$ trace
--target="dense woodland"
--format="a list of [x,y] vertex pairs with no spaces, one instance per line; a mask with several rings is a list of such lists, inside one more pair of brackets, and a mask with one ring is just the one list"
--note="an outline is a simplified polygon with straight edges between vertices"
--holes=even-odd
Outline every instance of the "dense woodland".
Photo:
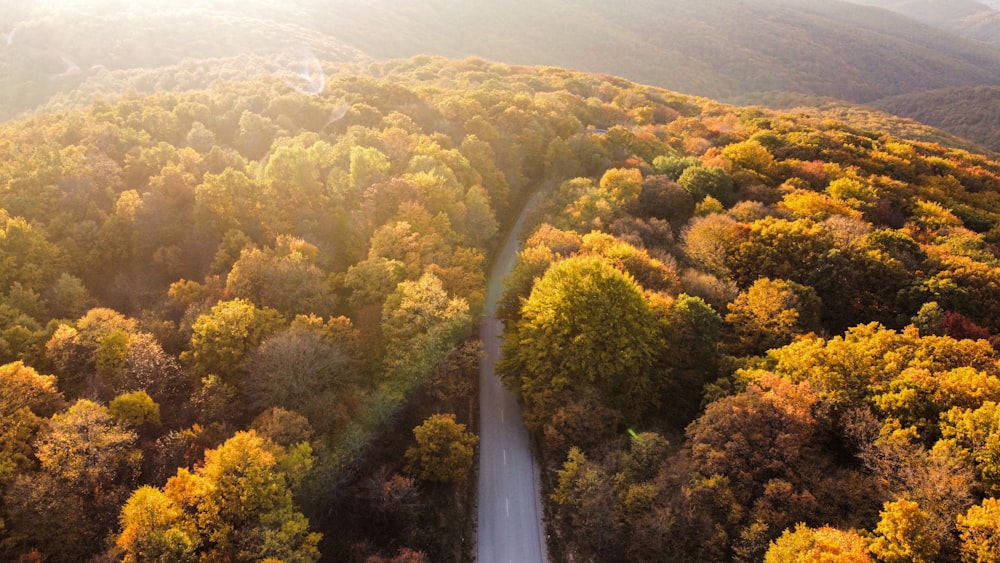
[[281,79],[218,83],[208,90],[131,97],[0,125],[0,559],[30,561],[465,561],[471,558],[478,349],[474,335],[493,249],[529,196],[541,193],[500,309],[506,325],[502,378],[521,398],[542,458],[551,557],[559,561],[784,561],[831,552],[856,561],[996,561],[1000,548],[1000,362],[993,347],[1000,324],[1000,163],[962,149],[889,135],[867,113],[863,122],[724,105],[602,75],[422,57],[328,75],[323,91],[309,94]]

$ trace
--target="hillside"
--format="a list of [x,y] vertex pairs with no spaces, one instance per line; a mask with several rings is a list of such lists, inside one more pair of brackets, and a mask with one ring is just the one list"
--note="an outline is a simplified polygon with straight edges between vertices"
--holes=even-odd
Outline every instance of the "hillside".
[[408,56],[422,52],[454,56],[474,56],[525,64],[549,64],[618,75],[688,93],[723,99],[752,92],[793,91],[861,102],[927,88],[997,83],[1000,77],[1000,54],[978,45],[923,26],[896,14],[838,1],[809,0],[745,2],[727,0],[658,2],[646,0],[630,3],[628,9],[595,0],[550,0],[534,3],[471,1],[457,7],[442,0],[425,0],[400,7],[391,2],[347,1],[336,3],[318,17],[333,34],[377,57]]
[[946,2],[935,0],[854,0],[859,4],[878,6],[906,16],[929,25],[955,34],[964,38],[983,42],[995,48],[1000,46],[1000,12],[996,6],[992,6],[988,3],[971,0],[950,0]]
[[1000,94],[1000,88],[988,86],[950,88],[891,97],[876,101],[873,105],[886,112],[911,118],[971,140],[995,151],[1000,150]]
[[[1000,375],[1000,161],[940,143],[902,139],[885,131],[879,113],[816,114],[730,106],[616,78],[555,68],[421,57],[330,71],[322,91],[306,92],[278,77],[220,82],[205,90],[139,95],[0,125],[0,519],[0,559],[70,562],[99,558],[241,560],[247,553],[295,561],[461,561],[470,558],[479,341],[473,335],[485,297],[485,265],[525,201],[538,194],[523,246],[499,307],[506,328],[499,373],[525,406],[525,422],[541,447],[552,560],[733,561],[806,558],[818,539],[865,562],[903,548],[946,563],[968,560],[997,536],[995,452]],[[900,520],[919,522],[918,545],[892,532]]]

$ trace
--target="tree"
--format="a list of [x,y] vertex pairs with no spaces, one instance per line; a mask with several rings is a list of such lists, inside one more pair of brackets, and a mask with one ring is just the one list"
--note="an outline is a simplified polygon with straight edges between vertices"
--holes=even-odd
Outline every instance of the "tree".
[[589,460],[579,448],[573,447],[568,451],[566,460],[558,471],[558,483],[550,498],[563,508],[563,524],[571,535],[577,548],[594,560],[612,560],[623,553],[623,524],[617,510],[620,501],[613,487],[613,480],[599,463]]
[[436,482],[457,482],[465,479],[473,464],[475,447],[479,441],[478,436],[466,430],[465,425],[456,422],[454,414],[436,414],[429,417],[413,430],[417,444],[406,450],[407,470],[422,480]]
[[147,561],[161,561],[192,562],[199,561],[194,551],[197,547],[197,532],[190,523],[184,521],[184,512],[177,502],[159,489],[147,485],[139,488],[131,496],[122,509],[120,519],[122,531],[116,542],[117,546],[124,551],[124,562],[129,563],[139,563]]
[[115,421],[127,427],[136,429],[148,424],[156,426],[160,425],[160,407],[144,390],[120,395],[109,404],[109,413]]
[[652,258],[646,250],[620,240],[611,235],[594,231],[584,236],[580,254],[593,254],[603,257],[608,263],[629,274],[643,288],[652,291],[670,294],[675,293],[680,281],[672,263],[666,264],[658,259]]
[[280,332],[268,338],[249,356],[244,390],[248,405],[252,412],[259,412],[269,407],[280,407],[301,413],[318,426],[329,418],[330,405],[336,402],[336,395],[353,377],[348,356],[319,329],[301,327]]
[[88,386],[97,391],[105,391],[108,384],[120,376],[120,369],[123,365],[129,336],[138,331],[136,321],[108,308],[99,307],[91,309],[72,325],[60,324],[46,344],[46,357],[55,365],[62,389],[71,396],[78,395]]
[[707,197],[712,197],[718,200],[727,208],[735,204],[735,195],[733,191],[733,182],[729,175],[721,168],[712,166],[708,167],[693,166],[684,170],[676,182],[690,193],[696,203]]
[[272,307],[286,316],[312,313],[322,316],[329,314],[335,304],[332,293],[326,283],[326,274],[314,264],[318,250],[315,246],[301,239],[288,236],[279,236],[275,248],[259,249],[255,247],[243,248],[226,279],[226,291],[233,297],[246,299],[259,307]]
[[758,181],[768,176],[775,164],[775,160],[768,150],[755,139],[731,144],[722,149],[722,155],[730,161],[736,168],[752,173],[751,177]]
[[942,414],[940,424],[943,440],[950,444],[962,458],[969,460],[975,469],[987,493],[994,494],[1000,491],[1000,404],[993,401],[985,401],[979,408],[973,409],[954,408]]
[[685,256],[692,262],[701,269],[722,279],[729,279],[732,273],[729,265],[728,257],[733,251],[747,236],[746,228],[727,215],[719,214],[711,214],[697,219],[690,222],[683,232],[683,248]]
[[891,502],[886,502],[879,522],[875,530],[876,536],[870,547],[871,552],[882,561],[886,563],[930,563],[936,560],[941,546],[928,524],[929,516],[914,502],[904,499]]
[[797,524],[794,530],[785,530],[781,537],[771,543],[764,559],[765,563],[874,563],[874,559],[867,552],[865,539],[854,532],[840,530],[826,526],[816,529],[810,528],[804,524]]
[[599,184],[600,188],[606,191],[614,202],[621,207],[637,204],[641,192],[643,188],[643,180],[642,173],[637,169],[630,169],[614,168],[606,171],[602,177]]
[[639,197],[640,208],[644,215],[668,220],[673,225],[679,227],[688,221],[694,213],[695,202],[690,193],[685,190],[678,184],[665,175],[648,176],[644,182]]
[[739,355],[753,355],[788,344],[797,336],[820,329],[819,316],[821,304],[813,289],[787,280],[772,280],[768,278],[760,278],[729,305],[725,320],[734,333],[733,351]]
[[140,391],[146,392],[155,401],[164,407],[165,423],[175,420],[182,403],[190,396],[191,380],[181,369],[175,357],[166,353],[158,341],[149,333],[141,332],[130,336],[119,379],[113,383],[113,392],[119,394]]
[[269,118],[247,110],[241,116],[239,122],[239,129],[236,143],[242,154],[251,159],[259,159],[268,151],[279,128]]
[[285,448],[301,442],[309,442],[314,434],[313,427],[306,418],[295,412],[278,407],[274,407],[266,410],[256,417],[249,427],[261,436]]
[[242,298],[217,303],[209,313],[200,315],[192,327],[192,332],[190,349],[182,354],[181,359],[191,363],[197,373],[205,375],[216,374],[229,383],[236,383],[236,376],[242,369],[249,354],[259,346],[264,339],[276,332],[283,323],[283,319],[277,311],[267,308],[259,308]]
[[393,293],[388,296],[383,307],[382,318],[382,333],[386,340],[387,362],[392,366],[403,366],[408,363],[423,363],[415,360],[422,357],[426,360],[444,356],[469,322],[467,302],[463,299],[449,296],[438,277],[431,273],[426,273],[417,280],[401,282]]
[[107,408],[88,400],[79,400],[64,413],[53,415],[47,432],[37,438],[35,450],[40,466],[40,473],[19,476],[9,491],[7,501],[11,507],[13,537],[22,537],[25,548],[34,547],[58,560],[84,560],[99,550],[104,535],[113,527],[116,515],[138,479],[142,455],[135,447],[137,435],[114,421]]
[[[564,396],[589,387],[595,388],[607,405],[622,412],[628,420],[634,420],[655,403],[655,382],[651,373],[657,351],[662,345],[661,324],[633,277],[616,269],[599,257],[572,257],[554,264],[535,285],[521,309],[521,319],[504,335],[504,358],[498,368],[509,385],[523,396],[528,412],[539,408],[541,399],[547,395]],[[544,410],[537,413],[529,412],[528,418],[552,416]]]
[[317,546],[322,534],[308,532],[308,520],[295,508],[291,493],[312,465],[311,449],[305,443],[286,450],[250,431],[237,433],[218,448],[206,451],[204,464],[191,471],[181,467],[162,490],[149,487],[139,488],[124,506],[121,515],[122,531],[116,543],[125,553],[126,561],[145,561],[152,554],[174,557],[180,561],[196,560],[207,561],[279,560],[291,563],[306,563],[318,560],[320,555]]
[[16,362],[0,366],[0,489],[16,473],[31,468],[33,455],[31,444],[37,432],[43,425],[43,419],[49,417],[62,408],[64,404],[62,394],[57,390],[55,376],[40,375],[37,371],[21,362]]
[[712,307],[699,297],[693,297],[682,293],[669,305],[665,331],[665,344],[658,357],[663,369],[670,371],[663,390],[664,404],[663,415],[678,427],[684,427],[702,411],[705,386],[718,378],[720,338],[724,322]]
[[718,473],[729,478],[739,499],[748,500],[761,492],[765,483],[772,478],[793,475],[805,457],[816,422],[810,411],[817,398],[808,383],[795,385],[773,376],[763,379],[770,390],[754,383],[744,392],[721,399],[710,404],[703,415],[686,429],[696,469],[704,475]]
[[961,540],[962,561],[972,563],[995,563],[1000,562],[1000,500],[993,498],[985,498],[981,504],[971,507],[965,515],[959,514],[957,519]]

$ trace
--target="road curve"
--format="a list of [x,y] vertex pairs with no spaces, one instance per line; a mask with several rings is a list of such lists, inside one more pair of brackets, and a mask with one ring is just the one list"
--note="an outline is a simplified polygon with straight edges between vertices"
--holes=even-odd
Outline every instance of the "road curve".
[[500,344],[503,325],[496,317],[497,302],[502,291],[503,278],[513,269],[519,244],[518,238],[529,204],[518,218],[495,262],[488,281],[486,299],[480,333],[486,351],[480,367],[480,430],[478,493],[477,556],[478,563],[543,563],[548,560],[542,515],[538,465],[533,458],[520,407],[514,395],[502,386],[495,374],[495,366],[500,357]]

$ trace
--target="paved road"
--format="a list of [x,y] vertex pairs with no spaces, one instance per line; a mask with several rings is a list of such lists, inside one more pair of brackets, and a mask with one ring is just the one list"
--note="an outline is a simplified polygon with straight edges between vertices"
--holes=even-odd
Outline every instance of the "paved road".
[[480,455],[478,495],[477,559],[479,563],[545,563],[547,559],[540,499],[539,470],[532,456],[528,436],[516,398],[501,385],[495,374],[495,365],[500,356],[500,339],[503,324],[495,318],[497,302],[501,292],[503,278],[514,266],[518,245],[518,235],[526,215],[523,211],[497,259],[488,281],[484,318],[480,330],[486,353],[480,372]]

